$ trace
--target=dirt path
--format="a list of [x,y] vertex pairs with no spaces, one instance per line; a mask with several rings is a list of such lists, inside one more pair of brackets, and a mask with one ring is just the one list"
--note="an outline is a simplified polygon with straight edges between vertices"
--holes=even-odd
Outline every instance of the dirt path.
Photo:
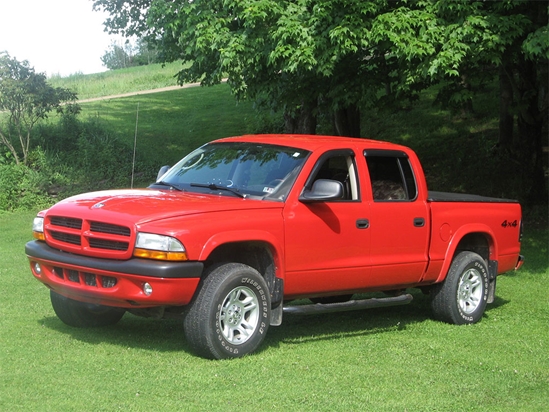
[[155,89],[132,92],[121,94],[105,96],[98,97],[86,99],[79,99],[78,102],[81,103],[91,102],[104,100],[121,98],[147,94],[157,93],[175,90],[186,88],[195,87],[200,85],[200,83],[189,83],[191,84],[186,84],[182,86],[171,86]]

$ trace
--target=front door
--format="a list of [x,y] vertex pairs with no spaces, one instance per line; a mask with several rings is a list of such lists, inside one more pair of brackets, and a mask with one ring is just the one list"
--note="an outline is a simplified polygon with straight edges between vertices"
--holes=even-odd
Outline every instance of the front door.
[[317,295],[315,296],[342,294],[362,287],[367,279],[369,260],[370,232],[368,228],[368,207],[360,199],[354,152],[350,150],[327,153],[318,160],[304,187],[310,187],[316,179],[327,179],[340,181],[344,188],[344,194],[342,199],[309,203],[303,203],[297,200],[287,203],[284,213],[285,224],[286,266],[285,295],[292,297]]

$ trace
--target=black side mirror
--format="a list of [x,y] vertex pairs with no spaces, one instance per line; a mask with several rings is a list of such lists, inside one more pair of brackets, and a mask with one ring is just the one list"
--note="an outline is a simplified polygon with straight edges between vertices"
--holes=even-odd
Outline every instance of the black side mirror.
[[309,190],[305,189],[298,200],[304,203],[317,202],[331,200],[343,199],[344,191],[343,184],[339,181],[327,179],[317,179],[313,184],[312,188]]
[[161,167],[157,175],[156,181],[158,182],[163,175],[172,167],[168,165],[165,165]]

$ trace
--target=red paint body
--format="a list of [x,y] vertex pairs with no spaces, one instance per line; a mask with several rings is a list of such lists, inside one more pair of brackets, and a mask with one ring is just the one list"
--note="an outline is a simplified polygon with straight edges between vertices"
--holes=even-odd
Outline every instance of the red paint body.
[[[480,198],[469,201],[459,198],[431,200],[418,157],[408,148],[388,143],[362,139],[315,136],[261,135],[224,139],[220,141],[273,144],[306,150],[310,152],[284,202],[237,197],[226,194],[211,194],[152,189],[109,191],[84,194],[64,200],[39,214],[45,218],[45,240],[29,242],[41,244],[45,254],[36,253],[28,244],[27,252],[34,276],[53,290],[72,299],[118,307],[182,306],[189,303],[199,285],[201,271],[195,268],[193,276],[150,277],[145,273],[130,273],[127,264],[138,265],[149,261],[132,257],[136,233],[143,232],[173,236],[184,245],[190,262],[207,264],[218,248],[228,244],[252,244],[267,248],[273,260],[276,277],[283,280],[284,299],[311,297],[426,286],[443,281],[455,252],[470,238],[487,245],[487,260],[497,262],[497,274],[514,269],[519,261],[521,208],[517,202]],[[353,190],[355,198],[349,201],[303,202],[300,198],[318,163],[327,152],[344,149],[353,163],[351,171],[355,174]],[[395,153],[409,162],[416,185],[415,197],[404,201],[374,201],[367,150],[378,153]],[[70,243],[71,237],[52,238],[52,217],[82,220],[82,228],[63,227],[64,232],[82,240],[80,245]],[[128,233],[98,233],[92,222],[98,222],[129,229]],[[95,239],[106,239],[115,244],[128,244],[124,250],[111,250],[92,246]],[[116,287],[101,287],[103,277],[117,279]],[[50,249],[60,256],[70,258],[70,263],[57,261],[50,257]],[[141,288],[147,281],[155,291],[147,297]],[[36,262],[41,264],[41,274],[35,270]]]

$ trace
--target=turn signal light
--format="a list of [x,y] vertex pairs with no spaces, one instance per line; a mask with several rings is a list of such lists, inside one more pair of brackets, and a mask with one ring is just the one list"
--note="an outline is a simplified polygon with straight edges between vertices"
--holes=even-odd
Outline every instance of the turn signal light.
[[188,260],[186,252],[168,252],[135,248],[134,251],[134,256],[137,257],[150,259],[172,261],[184,261]]

